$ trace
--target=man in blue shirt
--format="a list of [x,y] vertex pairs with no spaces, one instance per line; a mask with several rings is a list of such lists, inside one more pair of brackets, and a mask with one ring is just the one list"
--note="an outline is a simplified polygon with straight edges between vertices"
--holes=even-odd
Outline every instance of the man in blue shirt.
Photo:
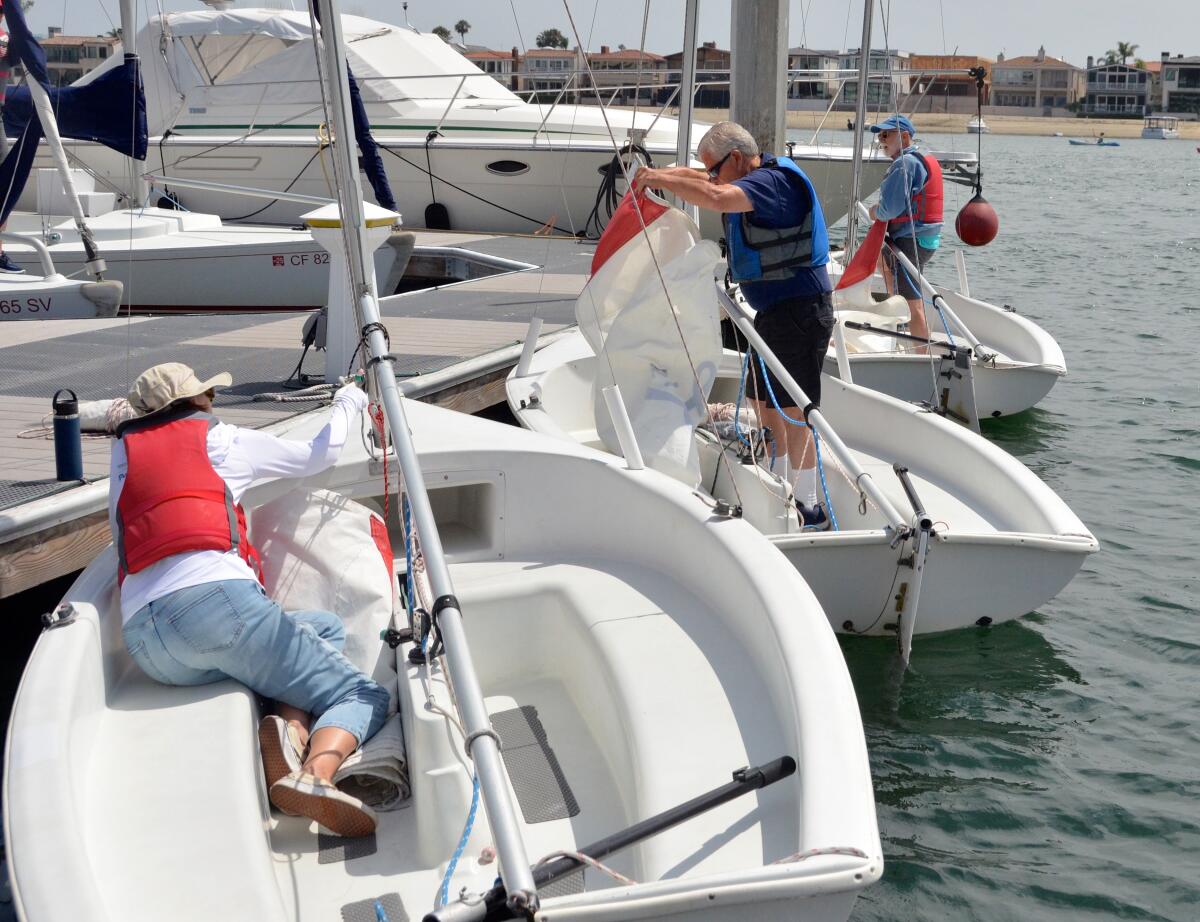
[[[941,170],[936,158],[918,153],[912,141],[915,129],[911,121],[902,115],[893,115],[871,128],[893,163],[881,183],[879,203],[870,209],[871,219],[888,222],[887,245],[905,254],[911,263],[922,271],[941,242],[943,189]],[[882,269],[889,293],[899,292],[907,300],[910,311],[910,333],[928,338],[929,330],[919,281],[885,248]]]
[[[810,181],[790,158],[761,155],[753,137],[740,125],[727,121],[714,125],[700,141],[696,154],[704,164],[704,172],[684,167],[640,170],[634,178],[635,188],[661,188],[691,204],[723,213],[730,271],[749,304],[756,310],[755,328],[815,407],[820,404],[821,370],[834,322],[830,283],[827,272],[828,238],[821,206]],[[756,356],[750,362],[752,378],[749,392],[762,422],[784,442],[793,472],[801,517],[807,527],[828,528],[824,507],[818,501],[815,451],[807,427],[788,424],[775,409],[775,399],[786,415],[798,420],[802,411],[770,370],[764,383]]]

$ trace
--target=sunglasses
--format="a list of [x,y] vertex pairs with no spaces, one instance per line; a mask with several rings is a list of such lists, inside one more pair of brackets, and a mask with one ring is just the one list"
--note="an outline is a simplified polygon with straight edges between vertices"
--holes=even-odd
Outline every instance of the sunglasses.
[[717,179],[722,168],[726,162],[733,154],[736,150],[731,150],[713,167],[706,171],[708,176],[712,181]]
[[878,132],[878,137],[880,141],[886,141],[889,137],[895,133],[893,130],[884,130]]

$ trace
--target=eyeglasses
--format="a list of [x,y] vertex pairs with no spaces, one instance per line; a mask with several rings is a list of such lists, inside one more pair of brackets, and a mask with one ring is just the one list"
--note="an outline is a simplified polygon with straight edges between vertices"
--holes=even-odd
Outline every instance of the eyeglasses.
[[879,141],[886,141],[894,132],[891,130],[882,130],[877,133]]
[[713,167],[706,171],[708,176],[712,181],[717,179],[722,168],[727,160],[732,156],[736,149],[730,151]]

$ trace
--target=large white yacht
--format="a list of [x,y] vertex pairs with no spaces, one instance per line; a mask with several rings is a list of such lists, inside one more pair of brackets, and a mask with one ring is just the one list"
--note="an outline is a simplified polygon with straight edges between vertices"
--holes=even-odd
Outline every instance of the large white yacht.
[[[675,161],[677,121],[659,112],[527,102],[482,71],[435,35],[358,16],[342,16],[349,65],[358,81],[373,134],[380,145],[388,178],[406,226],[423,227],[425,208],[435,200],[446,207],[453,228],[495,232],[532,232],[548,224],[565,233],[583,232],[616,144],[640,143],[661,166]],[[143,64],[150,144],[149,171],[174,178],[333,198],[310,20],[306,12],[230,7],[152,16],[135,40]],[[169,190],[190,210],[217,214],[226,220],[252,217],[256,223],[293,224],[312,204],[251,198],[225,191],[168,184]],[[830,221],[844,214],[849,196],[852,151],[846,146],[796,145],[792,152],[812,179]],[[124,187],[125,159],[95,144],[77,142],[71,153],[115,190]],[[863,195],[877,188],[888,162],[876,151],[867,156],[862,179]],[[709,126],[697,121],[692,127],[692,146]],[[93,80],[103,65],[80,81]]]

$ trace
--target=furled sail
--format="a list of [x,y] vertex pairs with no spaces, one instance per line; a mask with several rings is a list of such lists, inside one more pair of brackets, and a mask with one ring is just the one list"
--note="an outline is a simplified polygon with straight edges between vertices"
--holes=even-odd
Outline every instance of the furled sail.
[[576,303],[576,318],[583,334],[599,357],[593,395],[598,435],[610,451],[621,451],[603,396],[603,387],[619,385],[645,464],[695,487],[701,479],[693,430],[706,416],[707,397],[715,378],[721,354],[718,307],[713,276],[720,254],[715,243],[703,240],[697,227],[685,214],[646,194],[627,195],[613,215],[596,249],[591,278]]

